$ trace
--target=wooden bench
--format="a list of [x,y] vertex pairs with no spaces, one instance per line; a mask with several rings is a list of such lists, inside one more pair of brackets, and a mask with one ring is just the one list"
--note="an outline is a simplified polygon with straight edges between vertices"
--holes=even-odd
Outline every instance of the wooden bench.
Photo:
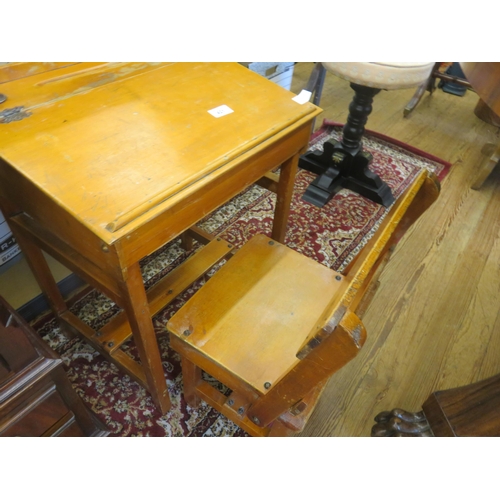
[[[171,346],[181,355],[186,402],[192,407],[198,406],[201,398],[253,436],[280,436],[296,433],[303,428],[330,376],[356,356],[365,342],[366,332],[360,318],[374,292],[380,271],[394,245],[409,227],[437,198],[439,191],[438,181],[426,171],[422,171],[392,207],[373,236],[341,275],[336,272],[263,235],[257,235],[244,245],[168,322]],[[202,375],[204,371],[230,389],[221,392]]]

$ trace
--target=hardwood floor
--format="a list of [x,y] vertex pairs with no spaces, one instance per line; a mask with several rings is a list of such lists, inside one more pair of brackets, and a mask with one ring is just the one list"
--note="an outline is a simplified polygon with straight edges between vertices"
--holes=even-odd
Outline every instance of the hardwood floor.
[[[415,89],[394,91],[384,91],[376,96],[367,127],[426,151],[452,163],[453,167],[443,183],[440,197],[401,241],[380,279],[381,284],[363,319],[369,337],[358,357],[332,377],[302,436],[369,436],[376,413],[398,407],[410,411],[420,411],[422,404],[432,392],[468,384],[500,373],[500,317],[499,313],[500,283],[500,169],[495,170],[478,191],[471,189],[482,157],[481,149],[486,142],[500,143],[500,129],[483,122],[472,113],[479,97],[469,90],[462,98],[437,90],[432,96],[427,92],[409,118],[403,118],[403,110]],[[317,129],[324,118],[344,122],[353,92],[346,81],[327,73],[320,106],[325,110],[316,121]],[[313,63],[298,63],[295,67],[291,91],[297,93],[305,87]]]

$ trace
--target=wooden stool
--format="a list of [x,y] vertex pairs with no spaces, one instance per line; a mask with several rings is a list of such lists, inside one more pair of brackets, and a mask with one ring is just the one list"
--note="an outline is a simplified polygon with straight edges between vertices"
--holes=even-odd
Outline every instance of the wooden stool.
[[[241,248],[168,322],[171,346],[181,355],[186,402],[196,408],[201,398],[253,436],[289,435],[302,429],[329,377],[356,356],[366,337],[365,329],[356,313],[361,314],[372,294],[372,288],[391,247],[414,221],[437,198],[439,187],[436,180],[423,171],[394,205],[374,235],[342,275],[262,235],[257,235]],[[203,370],[232,390],[229,395],[223,394],[201,376]]]

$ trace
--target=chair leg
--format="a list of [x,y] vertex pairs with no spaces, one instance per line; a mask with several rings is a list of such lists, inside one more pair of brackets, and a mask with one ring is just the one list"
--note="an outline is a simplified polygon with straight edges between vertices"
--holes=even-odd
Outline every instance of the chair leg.
[[405,107],[403,113],[404,117],[408,117],[411,112],[413,111],[420,101],[425,92],[428,88],[429,80],[419,86],[411,99]]
[[197,386],[201,380],[202,372],[200,368],[183,356],[181,359],[184,390],[184,397],[188,405],[192,408],[196,408],[201,404],[201,400],[196,391]]
[[418,87],[415,93],[404,109],[404,117],[407,117],[413,111],[420,101],[425,92],[428,91],[432,94],[435,89],[436,85],[436,78],[439,73],[439,69],[441,65],[441,62],[436,62],[434,66],[428,79]]

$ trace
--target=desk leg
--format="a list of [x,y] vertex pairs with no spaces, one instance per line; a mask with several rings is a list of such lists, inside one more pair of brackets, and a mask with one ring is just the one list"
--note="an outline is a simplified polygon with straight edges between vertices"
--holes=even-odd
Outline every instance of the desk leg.
[[297,152],[294,156],[285,161],[281,166],[277,194],[277,199],[272,232],[272,238],[280,243],[284,243],[286,235],[291,202],[297,169],[300,152]]
[[27,238],[17,229],[12,229],[18,243],[22,251],[25,255],[29,266],[38,284],[48,300],[49,304],[56,316],[67,310],[67,306],[60,292],[56,282],[41,250]]
[[123,284],[125,288],[123,296],[124,302],[124,308],[132,330],[134,341],[138,349],[140,358],[146,377],[149,391],[154,401],[158,406],[163,414],[170,410],[171,405],[157,341],[151,317],[150,311],[139,264],[137,263],[126,270],[123,277]]

